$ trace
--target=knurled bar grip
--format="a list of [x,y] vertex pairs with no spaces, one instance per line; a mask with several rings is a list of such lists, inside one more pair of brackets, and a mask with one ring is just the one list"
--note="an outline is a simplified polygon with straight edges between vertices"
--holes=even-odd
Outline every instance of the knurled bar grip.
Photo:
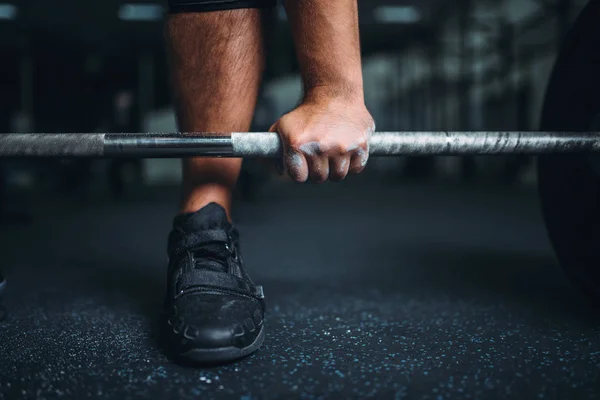
[[[95,157],[172,158],[198,156],[213,157],[276,157],[281,155],[282,148],[278,133],[259,132],[249,133],[234,133],[55,133],[51,134],[37,133],[14,133],[0,134],[0,157]],[[517,154],[572,153],[600,152],[600,132],[463,132],[437,131],[433,132],[375,132],[369,142],[369,151],[371,156],[422,155]]]
[[74,133],[62,134],[28,133],[24,134],[8,133],[10,134],[0,134],[0,156],[48,157],[55,156],[71,156],[92,157],[96,156],[101,157],[104,153],[104,148],[105,134],[95,134],[97,133],[85,134]]

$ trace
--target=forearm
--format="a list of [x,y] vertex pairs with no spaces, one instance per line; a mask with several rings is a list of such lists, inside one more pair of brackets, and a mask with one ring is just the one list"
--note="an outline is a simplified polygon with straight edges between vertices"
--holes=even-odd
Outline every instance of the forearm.
[[305,94],[307,98],[324,95],[328,96],[341,97],[354,100],[363,98],[363,88],[358,21],[358,9],[356,0],[286,0],[285,5],[292,30],[299,64],[304,84]]
[[169,16],[166,27],[166,35],[174,96],[180,128],[185,131],[244,131],[248,130],[254,109],[263,63],[263,46],[259,10],[234,10],[218,12],[177,14]]

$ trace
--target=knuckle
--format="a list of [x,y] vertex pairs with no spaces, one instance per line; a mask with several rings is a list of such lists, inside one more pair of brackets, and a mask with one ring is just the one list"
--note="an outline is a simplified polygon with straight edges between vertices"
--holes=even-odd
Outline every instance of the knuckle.
[[324,153],[324,149],[322,143],[317,141],[306,141],[300,146],[300,150],[308,157],[312,157],[321,155]]
[[301,154],[308,155],[307,152],[307,145],[305,141],[298,137],[291,138],[288,144],[288,149],[297,154]]
[[340,154],[341,155],[345,155],[351,152],[355,146],[351,145],[353,144],[345,143],[336,143],[336,148],[335,146],[336,153]]
[[368,145],[368,138],[365,136],[361,136],[357,141],[356,143],[359,148],[366,149],[366,148]]
[[288,136],[287,134],[287,146],[294,149],[298,150],[299,148],[303,143],[302,138],[297,135],[293,134],[289,134]]
[[340,156],[345,155],[351,152],[355,146],[340,140],[338,141],[325,143],[323,146],[326,150],[326,154],[333,156]]
[[332,156],[341,154],[345,151],[344,149],[344,145],[341,143],[337,141],[329,141],[325,142],[320,143],[320,147],[324,154],[328,156]]
[[296,140],[292,139],[293,140],[290,140],[287,146],[289,152],[298,153],[302,152],[301,151],[300,148],[301,147],[301,143]]

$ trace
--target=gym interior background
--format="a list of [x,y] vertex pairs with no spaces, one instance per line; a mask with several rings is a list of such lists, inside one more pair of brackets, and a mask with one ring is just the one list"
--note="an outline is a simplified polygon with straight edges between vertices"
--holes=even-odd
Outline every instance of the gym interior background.
[[[209,398],[220,395],[248,399],[275,398],[596,398],[600,347],[597,322],[560,270],[546,237],[536,195],[534,163],[529,157],[372,158],[365,173],[339,184],[294,185],[254,161],[245,163],[236,204],[246,260],[256,281],[264,285],[269,306],[267,341],[261,352],[239,363],[209,370],[188,369],[171,364],[154,344],[153,318],[160,307],[165,274],[164,251],[171,217],[176,210],[180,175],[178,160],[0,160],[0,266],[9,282],[6,298],[8,317],[0,326],[0,398],[105,397]],[[584,5],[584,0],[359,0],[366,102],[381,130],[537,130],[547,80],[563,37]],[[0,4],[0,132],[176,131],[162,33],[164,3],[112,1],[11,0]],[[272,13],[268,65],[252,130],[263,131],[298,102],[301,85],[285,15],[280,8]]]

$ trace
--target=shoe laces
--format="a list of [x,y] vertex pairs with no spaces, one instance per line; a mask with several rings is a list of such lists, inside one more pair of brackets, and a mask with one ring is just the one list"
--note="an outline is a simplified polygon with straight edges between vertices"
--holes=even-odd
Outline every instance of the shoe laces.
[[229,241],[226,244],[221,241],[207,241],[193,247],[188,250],[193,260],[193,267],[199,269],[207,269],[219,272],[228,272],[231,261],[235,262],[239,259],[235,240],[237,235],[232,229],[228,234]]

